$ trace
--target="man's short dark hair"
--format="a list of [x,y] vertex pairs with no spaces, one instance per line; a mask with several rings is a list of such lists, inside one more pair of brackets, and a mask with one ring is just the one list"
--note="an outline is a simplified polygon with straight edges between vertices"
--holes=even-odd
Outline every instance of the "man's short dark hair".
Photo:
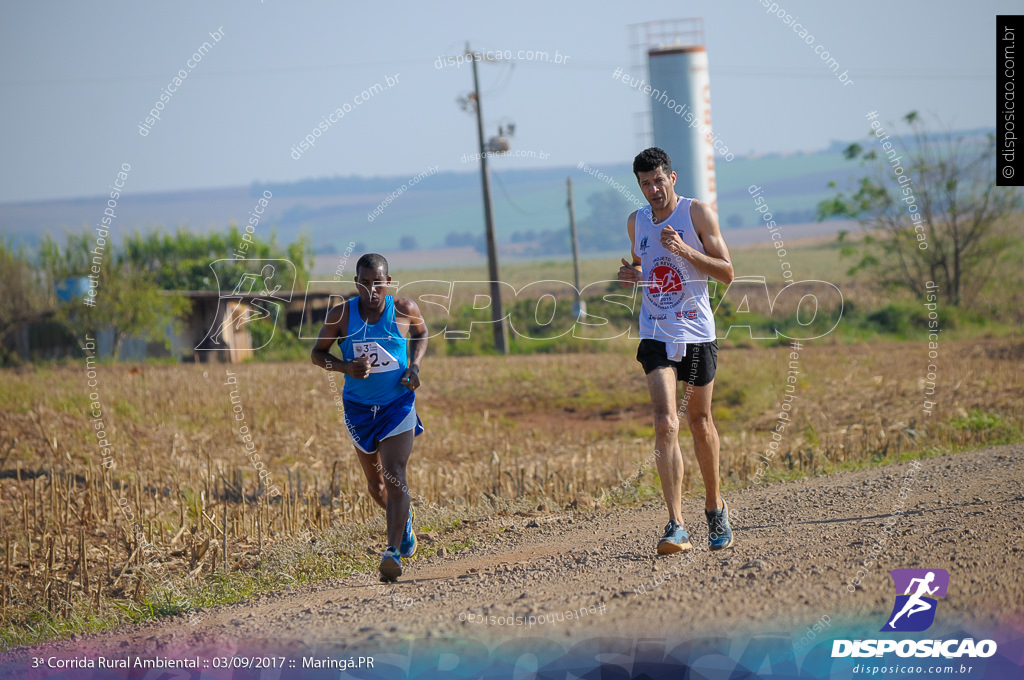
[[648,172],[655,171],[660,167],[664,168],[665,175],[670,175],[672,171],[671,161],[667,153],[659,147],[651,147],[642,151],[634,158],[633,165],[633,172],[639,181],[639,172]]
[[361,268],[368,268],[381,271],[386,278],[388,275],[388,265],[387,261],[382,255],[375,253],[366,253],[359,258],[356,264],[356,273],[357,277]]

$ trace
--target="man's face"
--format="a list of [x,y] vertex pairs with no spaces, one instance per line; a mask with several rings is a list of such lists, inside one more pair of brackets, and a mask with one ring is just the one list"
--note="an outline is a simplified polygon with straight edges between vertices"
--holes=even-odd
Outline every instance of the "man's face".
[[380,268],[363,267],[359,269],[355,278],[362,304],[372,307],[382,306],[387,288],[391,281],[390,277],[385,275]]
[[674,171],[669,174],[665,173],[664,167],[660,166],[656,170],[637,173],[638,183],[645,197],[654,209],[662,209],[667,208],[674,193],[674,185],[676,181],[676,175]]

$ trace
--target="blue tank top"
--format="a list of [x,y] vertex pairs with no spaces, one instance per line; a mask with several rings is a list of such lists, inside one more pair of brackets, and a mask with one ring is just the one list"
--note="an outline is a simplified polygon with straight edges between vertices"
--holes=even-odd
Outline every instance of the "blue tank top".
[[370,373],[364,380],[345,375],[343,395],[345,399],[371,405],[385,405],[409,393],[408,388],[399,383],[407,367],[407,340],[398,329],[395,318],[395,306],[393,297],[389,295],[385,297],[385,309],[377,324],[368,325],[359,314],[359,297],[351,299],[348,304],[348,323],[346,337],[338,341],[344,361],[351,361],[360,356],[366,356],[370,362]]

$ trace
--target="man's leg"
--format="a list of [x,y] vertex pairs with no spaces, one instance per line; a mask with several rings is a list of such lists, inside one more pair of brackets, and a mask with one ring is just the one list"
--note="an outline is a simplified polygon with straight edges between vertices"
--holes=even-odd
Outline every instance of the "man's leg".
[[713,380],[706,385],[698,387],[686,385],[686,390],[692,390],[686,409],[687,420],[694,443],[694,452],[700,468],[706,491],[705,509],[709,511],[722,510],[719,480],[720,439],[711,414],[711,404],[714,382]]
[[656,466],[659,474],[670,519],[678,524],[682,524],[681,500],[684,469],[681,451],[678,440],[679,424],[676,408],[676,386],[677,378],[676,369],[669,366],[656,368],[646,375],[654,412],[656,443]]
[[368,484],[368,489],[370,497],[382,508],[386,509],[386,504],[387,492],[381,464],[379,452],[372,454],[367,454],[356,449],[356,454],[361,465]]
[[384,475],[382,475],[386,486],[386,508],[388,546],[397,549],[401,544],[409,512],[410,500],[406,478],[406,467],[412,449],[415,433],[414,428],[380,441],[379,456]]

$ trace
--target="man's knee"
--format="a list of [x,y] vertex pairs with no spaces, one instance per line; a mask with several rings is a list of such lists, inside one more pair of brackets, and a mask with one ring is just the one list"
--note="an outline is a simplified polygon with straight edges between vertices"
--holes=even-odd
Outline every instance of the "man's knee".
[[687,421],[690,431],[696,437],[710,436],[714,430],[714,426],[710,411],[701,411],[697,412],[687,410]]
[[677,434],[679,430],[679,420],[677,414],[673,411],[668,411],[664,412],[657,412],[655,415],[655,429],[658,434],[667,435],[671,436]]
[[371,496],[376,497],[383,497],[386,489],[385,482],[382,478],[377,480],[368,480],[368,490]]
[[384,466],[383,478],[382,483],[386,483],[389,488],[397,489],[401,489],[406,486],[406,471],[404,466],[392,465],[394,466]]

